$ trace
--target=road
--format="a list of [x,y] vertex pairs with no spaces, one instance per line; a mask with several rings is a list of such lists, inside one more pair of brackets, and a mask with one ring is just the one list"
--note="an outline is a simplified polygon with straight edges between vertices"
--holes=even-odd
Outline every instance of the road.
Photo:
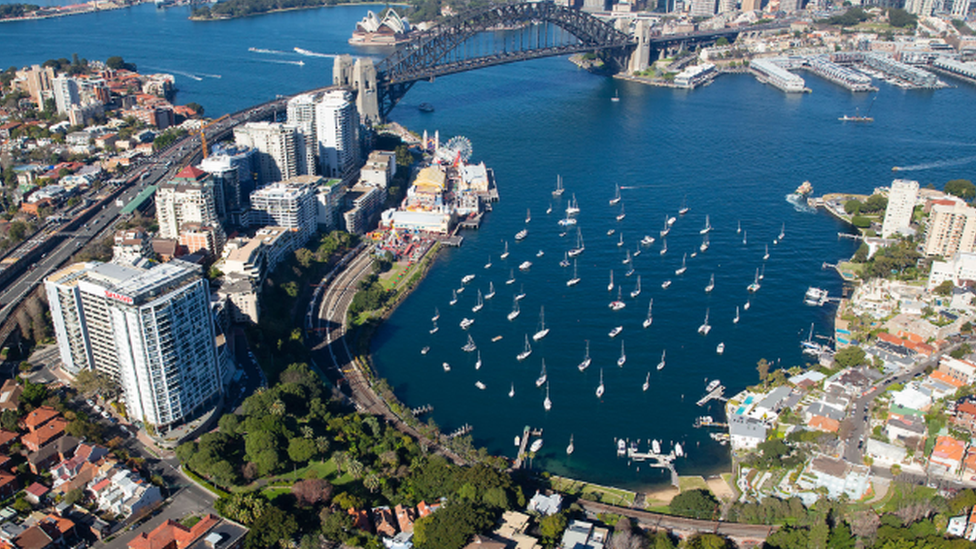
[[711,533],[743,540],[764,540],[779,527],[774,525],[756,525],[708,520],[700,520],[648,512],[640,510],[603,504],[580,499],[576,501],[589,513],[596,514],[613,514],[626,516],[637,520],[642,528],[665,529],[672,531]]

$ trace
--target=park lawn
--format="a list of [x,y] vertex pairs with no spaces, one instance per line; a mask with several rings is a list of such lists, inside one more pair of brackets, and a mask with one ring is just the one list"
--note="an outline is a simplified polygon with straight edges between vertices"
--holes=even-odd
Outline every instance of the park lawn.
[[310,472],[314,472],[316,478],[328,479],[335,475],[337,469],[332,459],[325,461],[315,461],[311,462],[306,466],[295,470],[295,471],[273,477],[270,481],[272,483],[279,481],[288,481],[293,482],[307,478]]
[[682,492],[689,490],[699,489],[709,491],[709,489],[704,479],[700,476],[679,476],[679,491]]
[[261,493],[269,501],[274,501],[277,497],[291,493],[291,487],[270,487],[268,488],[264,488]]
[[380,277],[380,283],[385,290],[392,290],[396,285],[399,274],[405,271],[409,268],[409,264],[404,262],[397,262],[393,264],[392,268]]
[[599,496],[599,501],[606,504],[619,505],[630,507],[633,505],[636,495],[634,492],[615,488],[607,487],[591,484],[576,480],[557,476],[552,476],[550,480],[553,489],[562,492],[575,495],[583,495],[589,493]]

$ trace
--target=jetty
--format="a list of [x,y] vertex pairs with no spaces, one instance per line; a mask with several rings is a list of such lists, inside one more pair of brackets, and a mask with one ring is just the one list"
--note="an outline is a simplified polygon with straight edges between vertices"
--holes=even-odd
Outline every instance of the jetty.
[[433,411],[433,407],[430,403],[425,405],[417,408],[412,409],[411,412],[415,417],[417,417],[424,414],[429,413]]
[[678,457],[673,450],[667,454],[660,454],[652,451],[644,452],[640,452],[634,445],[628,445],[626,454],[628,459],[634,462],[638,462],[645,463],[649,466],[655,468],[664,468],[669,470],[671,474],[671,482],[675,487],[679,487],[679,476],[672,462]]
[[513,465],[513,469],[516,470],[520,469],[524,464],[527,449],[529,445],[529,440],[531,436],[541,437],[543,433],[542,429],[533,429],[527,425],[523,428],[523,433],[521,437],[517,457]]
[[448,435],[447,434],[447,438],[451,439],[463,436],[473,431],[473,426],[466,424],[461,427]]
[[725,386],[720,385],[700,399],[696,403],[700,408],[712,400],[723,400],[721,401],[728,400],[723,397]]
[[693,427],[697,428],[710,427],[723,428],[723,429],[728,427],[728,423],[715,422],[711,416],[703,416],[696,418]]

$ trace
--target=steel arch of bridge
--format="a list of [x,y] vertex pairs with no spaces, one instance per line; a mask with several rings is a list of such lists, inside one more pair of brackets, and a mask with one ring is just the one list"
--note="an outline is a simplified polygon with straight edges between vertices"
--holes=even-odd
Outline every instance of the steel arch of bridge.
[[[634,43],[631,37],[598,18],[575,9],[543,1],[495,5],[462,13],[455,16],[399,46],[396,51],[377,65],[377,85],[380,115],[385,119],[396,104],[417,81],[479,68],[513,62],[575,53],[628,48]],[[498,52],[485,56],[460,60],[449,60],[450,54],[478,33],[526,23],[550,23],[572,34],[579,42],[573,44],[507,52]]]

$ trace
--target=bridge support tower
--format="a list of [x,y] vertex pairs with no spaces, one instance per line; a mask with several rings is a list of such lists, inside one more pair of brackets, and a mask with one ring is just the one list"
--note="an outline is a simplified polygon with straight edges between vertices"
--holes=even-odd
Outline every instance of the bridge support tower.
[[639,19],[635,22],[634,37],[637,42],[634,50],[631,54],[626,69],[629,75],[646,70],[649,66],[651,59],[650,25],[647,20]]
[[377,72],[372,59],[368,58],[359,58],[354,60],[349,54],[335,57],[333,69],[333,85],[349,87],[356,91],[356,106],[362,123],[367,125],[379,123],[381,119],[379,111],[379,105],[377,83]]

